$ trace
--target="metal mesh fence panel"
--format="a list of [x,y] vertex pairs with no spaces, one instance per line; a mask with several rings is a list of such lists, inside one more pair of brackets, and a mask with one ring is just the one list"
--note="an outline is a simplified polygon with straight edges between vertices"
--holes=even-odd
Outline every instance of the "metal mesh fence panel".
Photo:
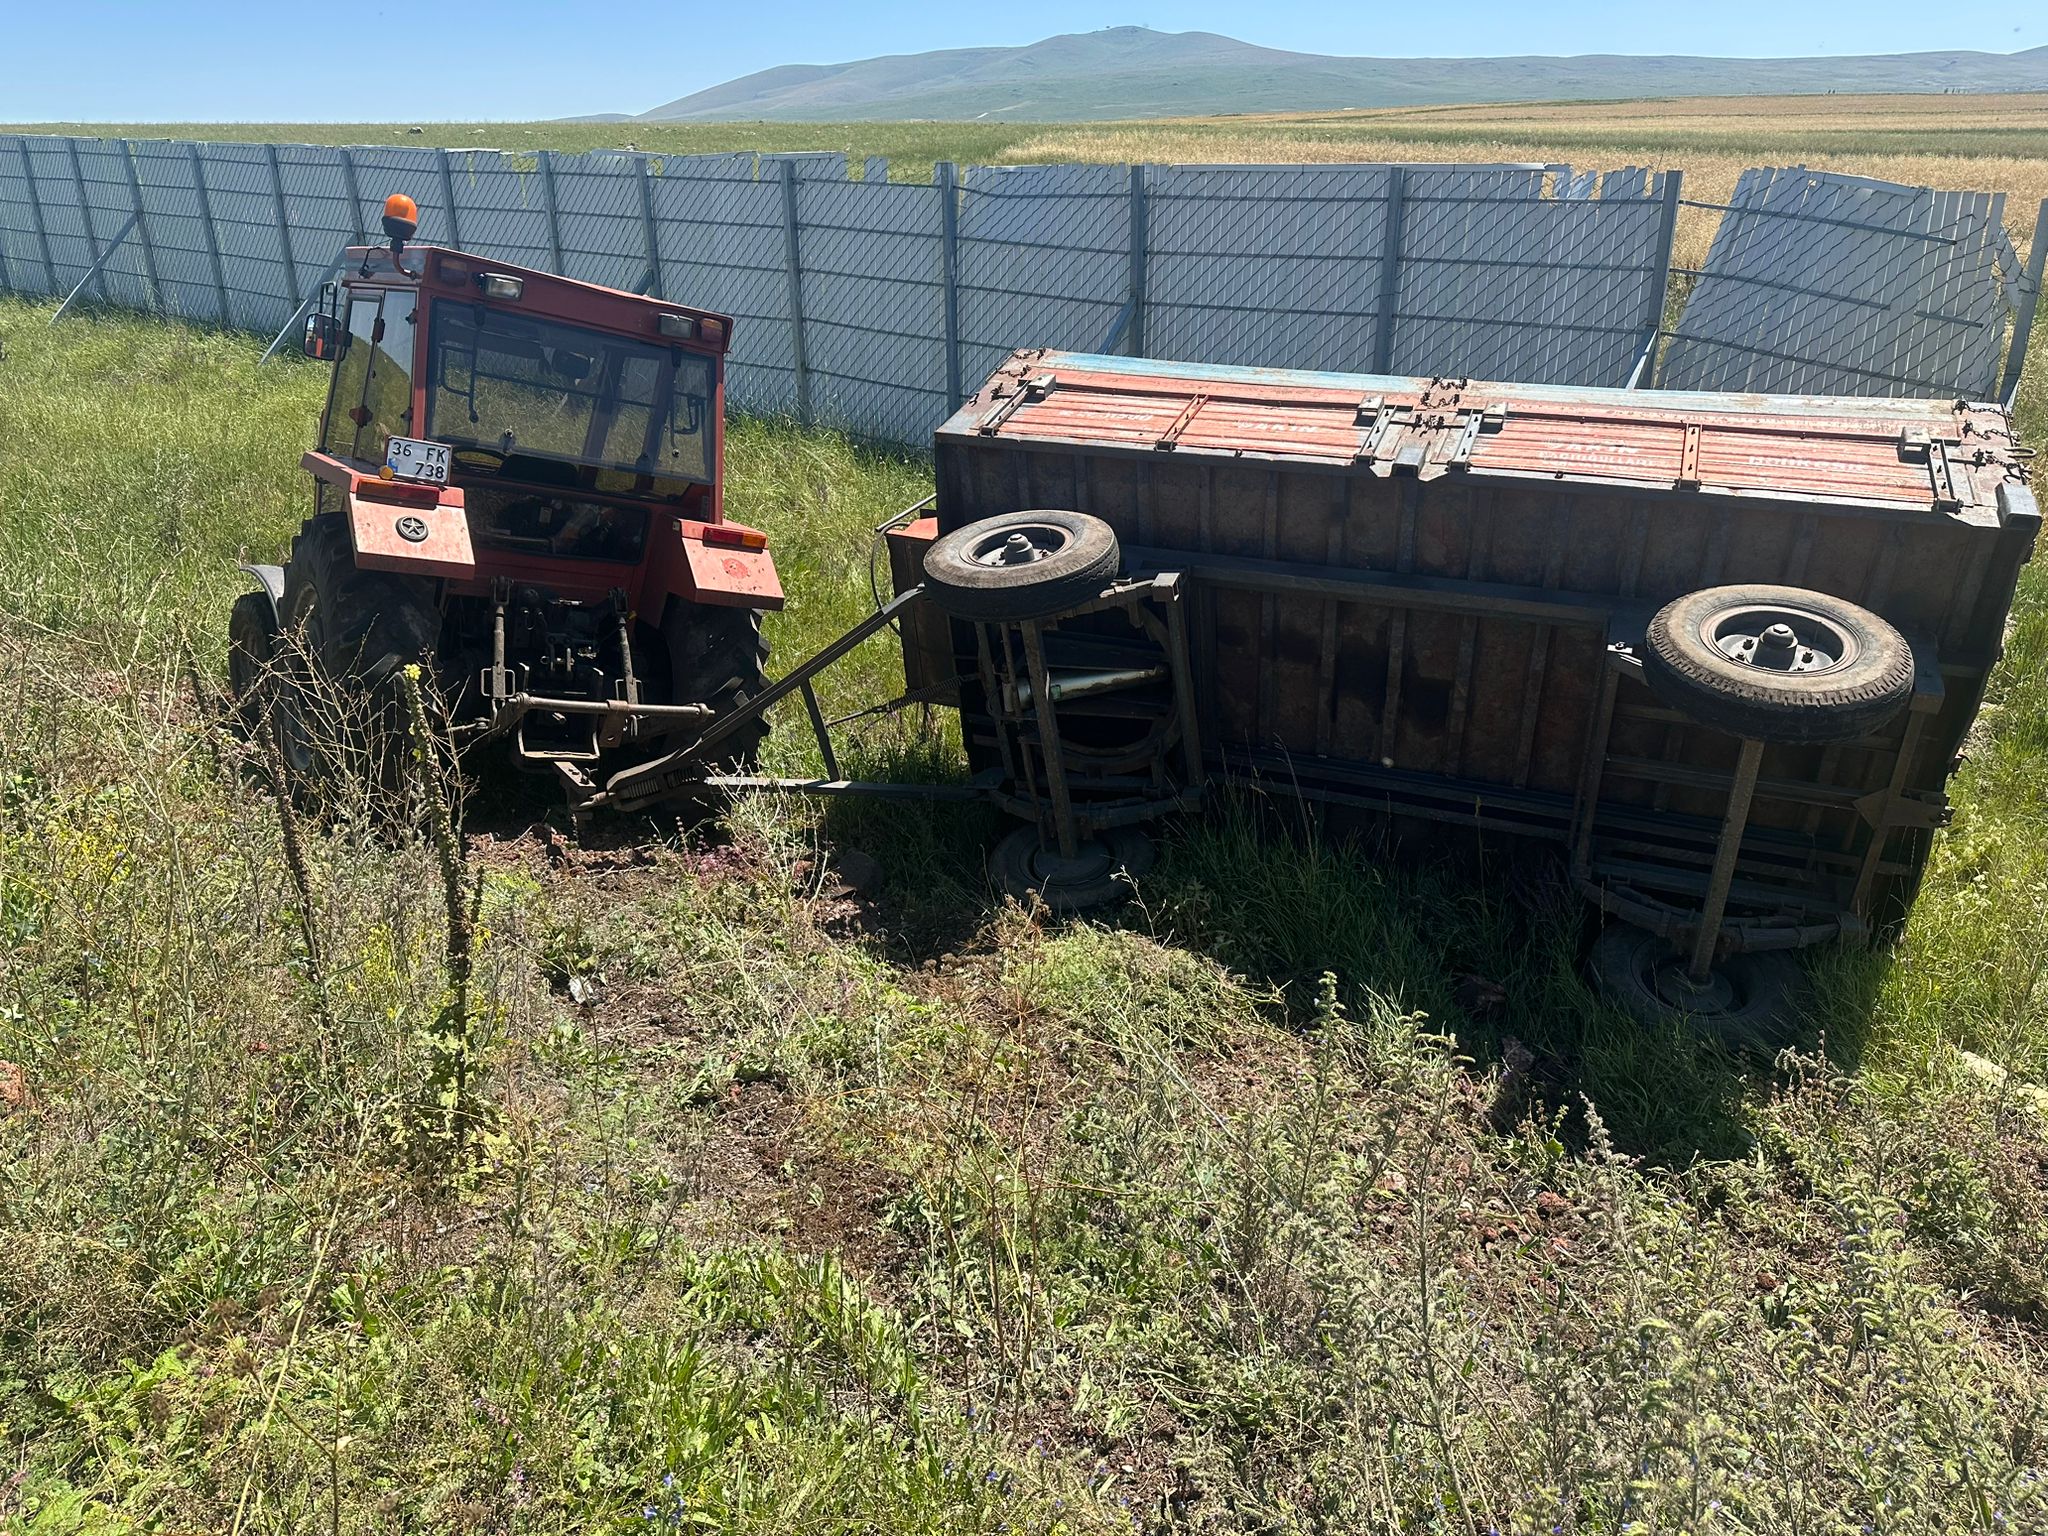
[[641,291],[651,283],[647,225],[644,218],[640,186],[642,162],[638,155],[598,153],[555,162],[552,174],[562,243],[564,276],[631,291]]
[[274,332],[286,324],[298,303],[286,258],[289,243],[280,226],[265,146],[211,143],[199,146],[214,230],[236,323]]
[[91,265],[81,214],[79,192],[72,176],[69,139],[28,139],[23,141],[24,175],[32,181],[39,204],[44,246],[54,264],[55,282],[51,291],[67,293]]
[[149,308],[153,301],[141,243],[120,239],[135,214],[134,194],[129,182],[126,146],[119,140],[74,140],[76,185],[83,193],[88,250],[96,257],[105,257],[88,290],[107,302],[134,308]]
[[293,255],[299,277],[299,297],[311,296],[319,282],[333,275],[342,251],[349,245],[361,243],[376,225],[374,218],[366,224],[363,210],[351,193],[341,150],[324,147],[294,145],[277,147],[278,164]]
[[671,298],[730,316],[735,323],[727,377],[728,402],[737,410],[764,415],[785,414],[795,408],[795,356],[790,319],[781,186],[758,178],[755,155],[663,158],[649,167],[664,292]]
[[796,189],[805,349],[814,413],[823,421],[894,441],[919,443],[947,413],[941,192],[938,187],[872,181],[800,181]]
[[2003,195],[1944,192],[1792,167],[1744,171],[1668,348],[1660,381],[1668,389],[1727,389],[1864,396],[1990,394],[1996,386],[2008,311],[2007,278],[2014,264],[2002,227]]
[[239,323],[213,241],[211,220],[206,216],[197,146],[140,140],[134,146],[134,162],[157,263],[161,300],[167,312],[188,320],[232,325]]
[[1031,345],[1090,351],[1103,349],[1129,296],[1131,177],[1126,167],[1049,165],[969,168],[962,175],[958,221],[961,371],[970,388],[990,373],[1010,350]]
[[1398,285],[1388,369],[1396,373],[1464,376],[1552,384],[1624,386],[1655,325],[1665,283],[1667,223],[1664,179],[1644,188],[1640,172],[1614,172],[1592,197],[1596,173],[1557,172],[1555,185],[1568,196],[1546,196],[1544,168],[1409,167],[1403,177]]
[[[857,167],[837,152],[670,157],[610,151],[578,156],[423,148],[98,141],[0,134],[0,286],[28,295],[68,295],[104,256],[88,298],[276,333],[315,295],[347,244],[380,240],[383,197],[404,191],[420,206],[418,240],[726,313],[735,320],[727,399],[744,413],[797,414],[881,439],[920,445],[951,403],[1022,345],[1236,364],[1596,385],[1633,384],[1662,320],[1677,174],[1526,165],[1077,166],[941,167],[934,184],[891,183],[879,156]],[[1945,193],[1798,170],[1746,172],[1664,362],[1668,387],[1939,395],[1989,390],[2020,275],[1993,195]]]
[[1391,167],[1375,165],[1327,166],[1148,166],[1145,348],[1151,356],[1173,360],[1334,370],[1369,368],[1374,358]]

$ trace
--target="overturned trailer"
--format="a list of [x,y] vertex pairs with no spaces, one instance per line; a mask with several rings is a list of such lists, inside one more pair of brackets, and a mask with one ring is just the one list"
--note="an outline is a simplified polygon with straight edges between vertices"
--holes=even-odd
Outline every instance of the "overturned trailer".
[[[935,434],[936,505],[891,535],[910,694],[956,700],[972,765],[1038,823],[1039,854],[1003,872],[1078,899],[1098,889],[1119,828],[1195,800],[1208,782],[1240,776],[1311,798],[1559,844],[1577,888],[1614,919],[1594,949],[1595,968],[1620,1003],[1642,1015],[1685,1013],[1740,1037],[1781,1007],[1790,948],[1886,931],[1907,910],[1947,804],[1943,789],[1977,709],[2040,518],[2007,413],[1987,404],[1612,391],[1232,368],[1019,351]],[[1051,603],[975,595],[1036,585]],[[1113,571],[1090,529],[1113,531]]]

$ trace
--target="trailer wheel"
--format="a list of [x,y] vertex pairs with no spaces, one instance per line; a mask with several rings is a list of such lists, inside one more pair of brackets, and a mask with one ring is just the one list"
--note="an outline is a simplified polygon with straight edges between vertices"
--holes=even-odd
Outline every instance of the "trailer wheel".
[[397,685],[398,669],[415,662],[431,662],[438,645],[441,618],[431,581],[358,568],[348,533],[337,515],[309,519],[295,540],[285,573],[276,654],[280,686],[276,721],[279,750],[290,770],[303,779],[354,761],[369,784],[389,791],[403,782],[405,725]]
[[1029,510],[982,519],[939,539],[926,552],[923,564],[929,594],[943,611],[954,617],[972,621],[1011,621],[1050,617],[1095,597],[1121,570],[1121,554],[1114,530],[1103,520],[1069,510]]
[[1036,898],[1063,915],[1118,902],[1132,893],[1131,881],[1148,873],[1155,861],[1156,849],[1151,837],[1134,827],[1118,827],[1081,839],[1075,858],[1064,858],[1056,847],[1044,844],[1037,828],[1023,825],[1004,837],[989,855],[989,870],[1000,889],[1024,902]]
[[1740,737],[1778,743],[1818,744],[1856,739],[1885,726],[1906,704],[1913,688],[1914,664],[1910,644],[1884,619],[1850,602],[1814,591],[1774,585],[1733,585],[1702,589],[1668,603],[1649,621],[1644,658],[1645,680],[1662,701],[1700,723]]
[[1733,1050],[1773,1051],[1787,1042],[1803,972],[1786,951],[1740,952],[1717,963],[1705,982],[1695,983],[1687,976],[1687,954],[1669,940],[1626,923],[1611,922],[1598,934],[1587,963],[1599,992],[1625,1016],[1650,1028],[1665,1028],[1679,1022]]

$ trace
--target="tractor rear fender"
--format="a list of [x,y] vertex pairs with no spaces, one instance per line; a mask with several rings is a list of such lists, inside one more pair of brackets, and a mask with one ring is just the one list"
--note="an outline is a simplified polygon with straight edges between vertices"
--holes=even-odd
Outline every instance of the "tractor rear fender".
[[659,612],[661,598],[673,594],[693,603],[779,611],[786,599],[763,533],[732,522],[709,524],[687,519],[671,519],[666,535],[657,534],[649,559],[649,590],[643,597],[642,608]]
[[263,592],[269,601],[274,622],[278,619],[281,612],[284,578],[284,571],[282,566],[237,561],[237,569],[251,577],[259,590]]

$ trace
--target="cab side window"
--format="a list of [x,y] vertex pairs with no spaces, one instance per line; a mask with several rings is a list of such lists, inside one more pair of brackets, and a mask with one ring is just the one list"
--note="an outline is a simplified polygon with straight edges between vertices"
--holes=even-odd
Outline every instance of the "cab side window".
[[380,317],[373,332],[374,346],[369,349],[369,376],[363,404],[367,414],[358,449],[359,457],[383,462],[387,437],[414,437],[412,381],[415,325],[418,297],[408,290],[391,290],[384,294]]
[[352,298],[347,317],[349,338],[344,353],[335,366],[327,414],[320,443],[321,451],[343,458],[357,457],[357,443],[361,435],[362,405],[375,345],[373,338],[380,302],[378,294]]

